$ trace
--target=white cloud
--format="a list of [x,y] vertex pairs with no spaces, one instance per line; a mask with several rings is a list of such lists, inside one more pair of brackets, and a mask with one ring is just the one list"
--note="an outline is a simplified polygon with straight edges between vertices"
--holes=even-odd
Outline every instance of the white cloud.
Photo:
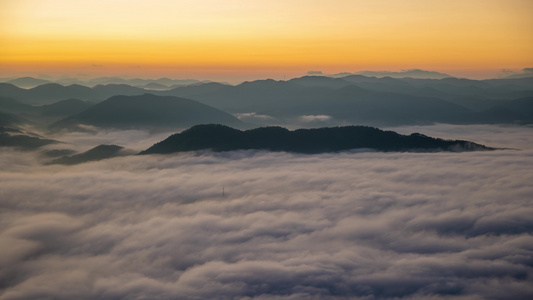
[[283,122],[271,116],[267,115],[258,114],[254,112],[249,112],[251,113],[241,113],[235,114],[235,117],[244,122],[261,125],[279,125],[283,123]]
[[300,116],[299,119],[300,121],[305,123],[314,122],[324,122],[328,121],[332,119],[332,117],[327,115],[302,115],[304,116]]
[[[464,139],[512,143],[513,134],[522,151],[443,153],[403,153],[349,152],[337,154],[304,155],[250,151],[124,157],[73,166],[39,166],[32,153],[25,153],[13,164],[17,152],[1,152],[0,165],[0,299],[112,299],[121,298],[196,299],[200,298],[255,299],[299,299],[316,298],[383,299],[401,297],[408,299],[489,298],[526,298],[532,296],[533,223],[531,217],[533,136],[530,128],[503,129],[491,127],[462,127]],[[420,133],[445,132],[451,128],[433,127],[418,128]]]

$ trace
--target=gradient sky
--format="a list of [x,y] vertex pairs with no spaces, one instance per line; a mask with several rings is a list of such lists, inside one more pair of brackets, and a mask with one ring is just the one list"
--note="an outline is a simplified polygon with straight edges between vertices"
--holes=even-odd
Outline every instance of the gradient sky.
[[267,77],[280,78],[300,75],[313,69],[329,73],[369,70],[397,70],[417,68],[446,72],[452,75],[479,78],[495,76],[503,69],[519,70],[533,65],[533,0],[457,0],[437,1],[415,0],[377,0],[371,1],[341,0],[226,0],[159,0],[153,1],[131,0],[0,0],[0,76],[4,77],[37,74],[85,76],[120,75],[151,77],[167,76],[177,78],[192,77],[202,79],[241,79]]

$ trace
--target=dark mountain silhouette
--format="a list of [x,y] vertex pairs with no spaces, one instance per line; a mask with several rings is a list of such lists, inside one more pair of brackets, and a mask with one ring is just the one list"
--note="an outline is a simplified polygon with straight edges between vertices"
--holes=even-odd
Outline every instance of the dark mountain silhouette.
[[279,127],[265,127],[242,131],[225,126],[213,124],[209,125],[197,125],[178,134],[173,135],[142,152],[139,154],[162,154],[178,152],[202,150],[222,151],[245,150],[250,149],[304,153],[314,153],[335,152],[361,148],[369,148],[381,151],[407,151],[411,150],[424,151],[455,151],[494,150],[492,148],[466,141],[437,139],[420,134],[403,135],[390,131],[385,131],[375,128],[363,126],[353,126],[312,129],[301,129],[292,131]]
[[37,79],[32,77],[22,77],[20,78],[19,78],[7,81],[7,83],[9,83],[21,88],[25,88],[25,89],[34,87],[45,84],[50,83],[50,81],[41,79]]
[[51,161],[47,164],[56,164],[71,165],[111,158],[114,157],[128,155],[128,154],[121,151],[125,148],[115,145],[100,145],[80,154],[69,156],[65,156]]
[[50,128],[55,130],[62,129],[77,130],[79,124],[89,125],[106,128],[182,128],[208,122],[215,122],[235,126],[243,126],[244,124],[236,118],[229,114],[214,108],[193,100],[168,96],[158,96],[151,94],[145,94],[138,96],[115,96],[95,105],[80,113],[52,124]]
[[0,126],[0,147],[13,147],[17,149],[24,150],[34,150],[43,146],[55,143],[59,143],[57,141],[48,139],[44,139],[37,135],[30,132],[27,132],[16,128]]

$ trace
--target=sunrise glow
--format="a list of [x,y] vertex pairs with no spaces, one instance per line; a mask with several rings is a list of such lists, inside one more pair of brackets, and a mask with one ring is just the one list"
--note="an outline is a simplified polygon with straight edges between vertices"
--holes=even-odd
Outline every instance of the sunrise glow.
[[1,76],[47,73],[55,75],[71,74],[199,77],[215,79],[257,77],[262,74],[267,77],[280,78],[284,75],[300,75],[310,70],[319,70],[330,73],[348,71],[373,70],[397,70],[415,68],[431,69],[458,75],[469,75],[480,78],[493,76],[502,69],[519,69],[533,65],[533,2],[528,0],[447,1],[387,0],[374,1],[256,0],[153,1],[55,0],[5,0],[0,3],[1,30],[0,67]]

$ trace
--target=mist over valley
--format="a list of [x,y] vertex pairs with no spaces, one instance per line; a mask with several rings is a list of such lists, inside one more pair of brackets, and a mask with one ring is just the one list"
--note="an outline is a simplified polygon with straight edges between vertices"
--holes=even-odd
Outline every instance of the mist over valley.
[[[0,85],[0,243],[0,299],[137,299],[141,298],[180,299],[216,298],[229,299],[523,299],[533,296],[531,197],[533,150],[533,86],[530,78],[479,81],[446,77],[441,79],[374,77],[351,74],[344,76],[306,76],[285,81],[263,80],[234,84],[190,82],[188,86],[151,90],[123,82],[92,86],[47,84],[25,89],[6,83]],[[42,83],[25,79],[16,82]]]

